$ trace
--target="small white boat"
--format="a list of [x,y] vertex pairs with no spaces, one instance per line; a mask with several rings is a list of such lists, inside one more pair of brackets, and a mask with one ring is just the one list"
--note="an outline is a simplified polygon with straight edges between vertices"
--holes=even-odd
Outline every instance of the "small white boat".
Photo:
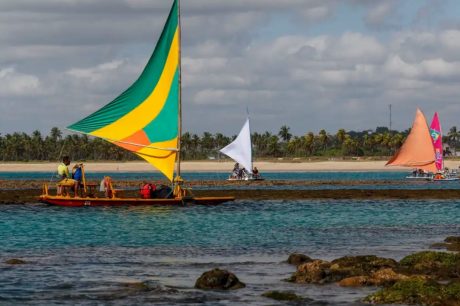
[[227,180],[228,181],[263,181],[264,179],[265,178],[257,177],[251,177],[253,176],[240,178],[230,176]]
[[[252,157],[252,146],[250,128],[250,122],[248,117],[240,132],[234,141],[225,147],[220,150],[220,152],[228,156],[237,162],[231,174],[227,180],[230,181],[249,181],[264,180],[259,174],[257,168],[253,168]],[[244,168],[239,168],[241,164]]]
[[415,175],[415,176],[412,174],[405,177],[405,179],[412,180],[431,180],[433,179],[433,175],[431,172],[430,174],[424,175]]

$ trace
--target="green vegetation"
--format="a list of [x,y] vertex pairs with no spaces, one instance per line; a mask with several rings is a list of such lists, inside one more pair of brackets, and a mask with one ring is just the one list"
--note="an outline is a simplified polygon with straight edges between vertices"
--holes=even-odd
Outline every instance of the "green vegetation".
[[421,273],[439,278],[456,278],[460,277],[460,254],[442,252],[424,251],[404,257],[399,263],[402,270],[410,271],[410,273]]
[[[283,125],[277,135],[268,132],[252,134],[252,139],[255,158],[320,158],[370,156],[380,157],[392,155],[403,143],[409,131],[399,132],[383,127],[377,127],[375,131],[369,130],[359,132],[340,129],[334,134],[329,134],[323,129],[317,134],[309,132],[301,136],[292,136],[289,126]],[[64,136],[58,128],[54,127],[48,136],[43,136],[39,131],[35,131],[30,135],[18,132],[4,135],[0,134],[0,161],[56,161],[60,155],[69,155],[72,160],[135,160],[139,159],[136,155],[101,139],[75,134]],[[187,132],[182,135],[182,158],[186,160],[195,160],[211,158],[222,158],[218,151],[232,141],[237,136],[229,137],[219,133],[213,134],[206,132],[201,136]],[[455,151],[460,139],[460,134],[454,126],[443,139]]]
[[379,291],[366,297],[364,301],[376,304],[406,304],[429,305],[460,305],[460,282],[452,282],[446,285],[421,277],[413,277],[409,279],[398,281],[392,286]]

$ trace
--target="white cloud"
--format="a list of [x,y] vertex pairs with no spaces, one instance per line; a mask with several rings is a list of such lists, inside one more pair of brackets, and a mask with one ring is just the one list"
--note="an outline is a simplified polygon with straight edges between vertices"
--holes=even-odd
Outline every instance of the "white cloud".
[[394,12],[396,4],[397,3],[393,0],[389,0],[391,1],[386,0],[388,1],[376,1],[374,6],[369,9],[365,17],[365,22],[373,26],[379,26],[385,24],[389,15]]
[[42,91],[41,85],[39,80],[37,76],[25,74],[17,72],[13,67],[6,68],[0,69],[0,96],[12,96],[16,97],[23,96],[28,96],[40,94]]
[[110,73],[116,72],[124,63],[124,62],[120,60],[116,60],[111,62],[101,64],[93,68],[74,68],[67,71],[67,74],[77,79],[81,79],[86,81],[90,83],[95,83],[103,81],[107,81],[106,76]]
[[[450,126],[456,123],[458,114],[455,107],[460,91],[455,85],[460,79],[460,31],[452,26],[415,28],[396,21],[401,9],[400,1],[336,0],[235,0],[229,1],[196,0],[182,2],[182,48],[184,129],[194,132],[208,131],[230,133],[249,105],[255,131],[276,130],[283,124],[288,124],[297,135],[309,130],[364,129],[386,124],[387,104],[392,103],[395,111],[394,122],[396,128],[408,128],[415,106],[426,108],[428,112],[436,108]],[[152,51],[170,6],[170,1],[122,0],[40,0],[0,1],[0,43],[3,47],[0,56],[0,86],[1,105],[0,121],[8,129],[41,128],[47,131],[54,125],[66,125],[97,109],[113,99],[137,79]],[[358,15],[370,27],[348,24],[349,17]],[[32,120],[38,113],[42,121]],[[77,105],[81,112],[71,111]],[[346,15],[355,8],[354,15]],[[201,120],[204,112],[207,120]]]

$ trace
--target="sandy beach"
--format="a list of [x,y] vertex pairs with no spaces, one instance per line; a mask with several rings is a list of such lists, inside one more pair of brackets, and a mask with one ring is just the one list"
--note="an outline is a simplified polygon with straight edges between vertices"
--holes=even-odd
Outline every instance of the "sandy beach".
[[[361,161],[316,161],[312,162],[294,161],[288,161],[270,162],[266,161],[254,162],[254,166],[258,168],[261,172],[295,172],[338,171],[409,171],[409,168],[399,167],[385,167],[386,161]],[[156,170],[146,162],[138,161],[140,162],[89,162],[85,163],[85,167],[86,171],[99,172],[155,172]],[[234,162],[226,161],[222,162],[218,161],[186,161],[181,163],[181,167],[182,171],[211,172],[229,172],[233,169]],[[42,163],[36,162],[27,163],[0,163],[0,172],[50,172],[55,171],[58,163],[52,163],[46,162]],[[456,169],[460,166],[460,161],[446,161],[445,165],[451,169]]]

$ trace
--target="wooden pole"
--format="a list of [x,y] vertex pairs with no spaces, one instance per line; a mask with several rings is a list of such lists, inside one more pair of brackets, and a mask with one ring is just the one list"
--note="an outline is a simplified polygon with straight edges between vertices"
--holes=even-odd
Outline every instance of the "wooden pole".
[[82,179],[84,190],[85,195],[87,191],[86,181],[84,169],[84,165],[82,163],[81,165]]
[[181,102],[182,98],[181,81],[181,29],[180,6],[180,0],[176,0],[178,1],[178,28],[179,46],[178,51],[179,49],[179,57],[178,61],[179,71],[179,76],[178,80],[179,84],[179,88],[178,115],[179,115],[178,122],[178,144],[177,159],[176,157],[177,163],[177,176],[181,176],[181,169],[180,165],[181,159],[181,147],[182,125],[182,111]]

